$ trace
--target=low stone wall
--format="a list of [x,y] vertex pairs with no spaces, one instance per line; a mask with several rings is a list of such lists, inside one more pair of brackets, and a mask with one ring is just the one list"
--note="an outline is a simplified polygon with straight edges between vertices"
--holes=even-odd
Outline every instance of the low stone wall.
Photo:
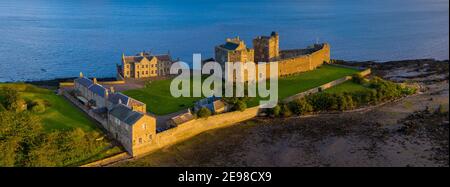
[[257,116],[260,107],[254,107],[246,110],[242,112],[239,111],[226,113],[217,115],[214,115],[204,119],[196,119],[177,126],[177,127],[167,130],[157,134],[155,140],[153,144],[149,146],[143,147],[135,151],[134,152],[135,156],[141,156],[167,146],[172,145],[192,137],[206,131],[219,128],[227,127],[243,121],[248,120]]
[[120,161],[130,158],[132,157],[126,152],[124,152],[119,154],[118,154],[104,159],[89,163],[81,166],[82,167],[99,167],[104,166]]
[[369,68],[365,70],[358,73],[360,75],[363,77],[367,76],[371,74],[371,69]]
[[[99,82],[97,83],[102,85],[103,84],[112,85],[123,84],[127,83],[123,80],[118,80],[116,81],[107,81]],[[74,86],[74,82],[60,82],[59,85],[60,89],[62,87],[72,87]]]
[[99,84],[103,84],[112,85],[117,84],[115,85],[120,84],[125,84],[125,81],[123,80],[119,80],[115,81],[109,81],[99,82]]

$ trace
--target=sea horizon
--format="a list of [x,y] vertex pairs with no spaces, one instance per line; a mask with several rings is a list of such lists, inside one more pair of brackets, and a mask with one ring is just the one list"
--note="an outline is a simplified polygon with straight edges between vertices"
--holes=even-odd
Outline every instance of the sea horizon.
[[240,1],[196,0],[188,2],[171,0],[163,1],[148,1],[142,0],[130,2],[121,0],[103,1],[66,1],[44,0],[28,1],[24,0],[12,1],[7,0],[0,2],[0,60],[0,82],[51,80],[56,78],[75,77],[81,72],[90,77],[116,77],[115,64],[120,64],[122,54],[133,55],[145,50],[157,54],[170,53],[176,59],[191,63],[193,53],[201,53],[203,59],[214,57],[214,47],[224,42],[226,38],[238,36],[245,41],[248,46],[252,48],[252,39],[261,35],[269,35],[273,30],[280,34],[280,49],[304,48],[317,42],[328,42],[331,46],[331,58],[352,61],[388,61],[431,58],[439,60],[449,59],[448,0],[408,0],[354,1],[346,0],[342,1],[324,0],[317,1],[267,0],[258,1],[248,0]]

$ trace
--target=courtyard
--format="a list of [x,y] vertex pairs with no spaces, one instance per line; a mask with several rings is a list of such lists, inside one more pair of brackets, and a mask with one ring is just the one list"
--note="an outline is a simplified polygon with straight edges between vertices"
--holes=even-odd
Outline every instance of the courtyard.
[[[153,114],[160,115],[165,115],[173,113],[186,108],[192,107],[197,100],[202,99],[199,97],[183,97],[175,98],[170,93],[170,84],[172,79],[167,79],[165,80],[155,80],[147,82],[143,88],[133,89],[124,91],[123,93],[147,104],[147,111]],[[351,75],[358,72],[358,70],[347,68],[330,65],[324,65],[314,70],[285,77],[280,77],[278,82],[279,100],[283,99],[296,94],[321,85],[340,78]],[[248,106],[251,107],[259,105],[259,100],[264,99],[265,98],[256,97],[248,99]],[[191,87],[191,91],[194,89],[200,89],[202,88]]]

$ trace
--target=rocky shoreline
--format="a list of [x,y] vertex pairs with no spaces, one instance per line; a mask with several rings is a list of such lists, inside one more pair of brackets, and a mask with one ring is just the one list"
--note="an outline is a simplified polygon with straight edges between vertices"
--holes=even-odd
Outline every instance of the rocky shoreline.
[[[445,60],[425,59],[416,59],[412,60],[392,61],[381,62],[367,61],[351,61],[337,60],[333,60],[333,63],[351,66],[356,66],[370,68],[374,69],[373,74],[383,77],[383,71],[389,69],[393,68],[406,67],[417,66],[417,68],[428,66],[428,70],[429,74],[436,73],[440,74],[446,71],[448,72],[448,67],[443,69],[435,68],[438,67],[442,67],[438,65],[444,62],[448,64],[449,60]],[[73,81],[76,77],[63,77],[59,78],[45,80],[27,81],[24,82],[27,83],[39,86],[48,87],[57,87],[59,84],[59,82],[66,82]],[[114,77],[105,77],[101,78],[96,78],[100,81],[112,81],[117,79]]]

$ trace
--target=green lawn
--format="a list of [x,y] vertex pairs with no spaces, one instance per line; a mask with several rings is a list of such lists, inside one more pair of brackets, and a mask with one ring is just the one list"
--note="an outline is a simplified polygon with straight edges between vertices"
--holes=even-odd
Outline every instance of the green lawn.
[[87,131],[90,131],[98,129],[93,122],[89,119],[87,115],[74,106],[68,101],[61,96],[55,94],[54,91],[37,87],[32,85],[26,84],[0,84],[0,88],[7,85],[10,86],[14,86],[20,93],[23,98],[28,101],[34,101],[39,100],[43,101],[48,104],[44,113],[36,114],[41,117],[44,128],[49,131],[52,130],[62,130],[67,129],[80,128]]
[[[173,97],[170,93],[170,86],[172,79],[168,79],[166,80],[160,80],[154,81],[144,88],[141,89],[129,90],[122,92],[126,95],[145,103],[147,106],[147,111],[157,115],[163,115],[172,113],[187,108],[192,107],[196,101],[200,99],[199,97],[181,97],[177,98]],[[197,87],[193,89],[202,89]]]
[[[329,65],[322,65],[321,67],[314,70],[286,77],[279,78],[278,85],[278,99],[281,100],[296,94],[313,88],[324,84],[343,77],[351,75],[358,72],[358,70],[347,68],[340,67]],[[251,107],[259,105],[259,101],[261,98],[258,97],[250,99],[248,105]]]
[[[148,111],[157,115],[163,115],[171,113],[193,106],[194,102],[201,98],[186,97],[174,98],[170,93],[170,86],[171,80],[157,80],[159,81],[154,81],[145,88],[125,91],[124,94],[146,103]],[[328,65],[324,65],[315,70],[298,74],[283,78],[280,78],[278,83],[279,99],[283,99],[287,97],[323,84],[327,83],[336,79],[356,73],[358,70],[334,66]],[[248,103],[249,107],[258,106],[260,97],[250,99]],[[193,88],[197,90],[201,88]]]
[[[42,113],[35,113],[35,115],[40,117],[44,132],[63,131],[79,128],[88,133],[90,133],[89,136],[98,134],[102,132],[90,118],[79,109],[74,106],[68,101],[61,96],[55,94],[53,90],[46,89],[37,87],[33,85],[20,83],[0,83],[0,93],[1,93],[4,86],[12,87],[20,93],[21,97],[25,99],[27,102],[32,101],[37,101],[39,100],[46,104],[46,110]],[[91,162],[117,154],[123,152],[120,147],[113,145],[108,140],[105,139],[101,140],[95,140],[98,146],[99,147],[92,147],[92,154],[87,155],[83,155],[83,157],[71,158],[73,161],[68,163],[68,166],[77,166]],[[60,154],[65,154],[65,152],[61,152]],[[3,99],[0,94],[0,99]]]
[[346,81],[346,82],[331,88],[325,90],[324,92],[329,93],[340,93],[349,92],[353,92],[369,90],[371,89],[360,84],[358,84],[352,81]]

